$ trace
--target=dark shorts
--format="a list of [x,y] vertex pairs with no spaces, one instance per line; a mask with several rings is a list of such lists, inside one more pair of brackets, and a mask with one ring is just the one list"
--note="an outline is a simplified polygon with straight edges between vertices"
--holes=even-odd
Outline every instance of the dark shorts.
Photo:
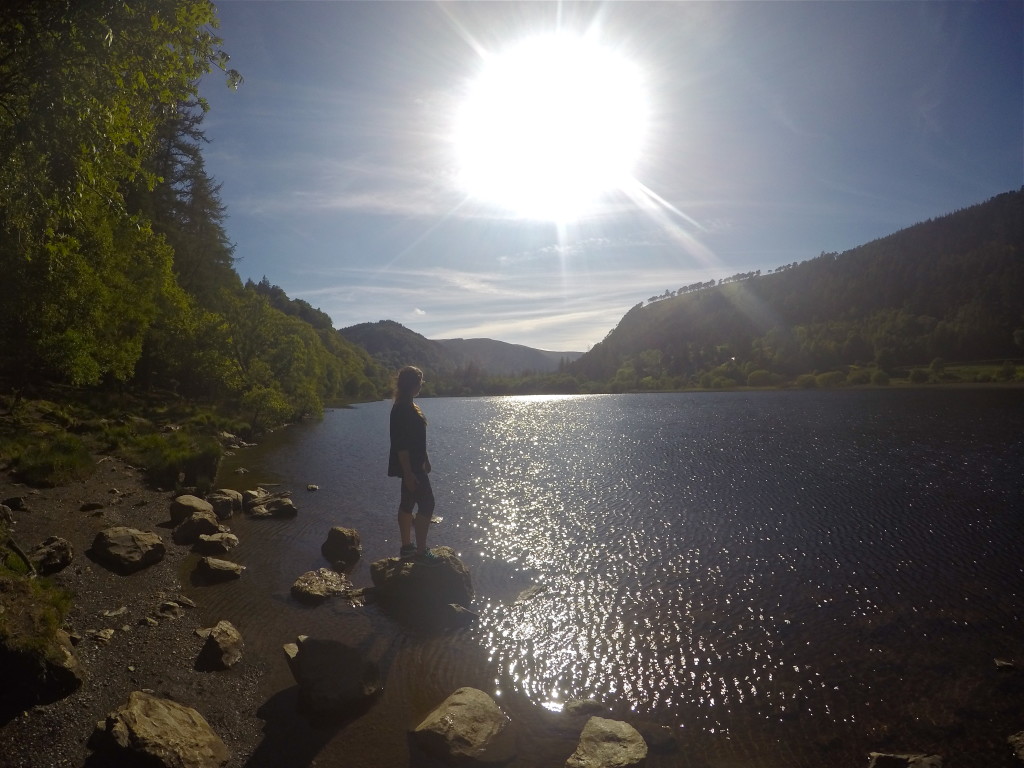
[[417,481],[417,489],[415,493],[409,491],[402,481],[401,489],[400,511],[411,512],[415,505],[417,514],[424,514],[431,515],[435,506],[435,501],[429,477],[424,471],[415,473]]

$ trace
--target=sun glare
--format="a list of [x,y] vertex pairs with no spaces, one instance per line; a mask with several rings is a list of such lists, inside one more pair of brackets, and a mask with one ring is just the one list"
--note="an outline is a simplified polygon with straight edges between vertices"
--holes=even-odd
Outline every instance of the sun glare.
[[640,68],[619,54],[586,39],[559,34],[528,39],[500,54],[488,55],[482,72],[472,84],[456,118],[454,141],[461,187],[475,199],[503,208],[519,217],[568,222],[592,212],[601,198],[628,185],[642,148],[648,115]]

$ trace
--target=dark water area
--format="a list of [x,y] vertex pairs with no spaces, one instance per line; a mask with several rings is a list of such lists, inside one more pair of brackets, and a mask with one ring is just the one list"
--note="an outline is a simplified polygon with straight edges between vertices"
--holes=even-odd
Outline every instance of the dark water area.
[[[431,543],[452,545],[472,571],[480,620],[469,629],[434,637],[401,627],[377,608],[329,603],[311,610],[288,597],[291,583],[303,572],[326,565],[318,551],[331,525],[355,527],[365,550],[352,577],[357,586],[369,586],[369,562],[397,553],[397,480],[386,477],[388,402],[330,411],[321,423],[292,426],[224,461],[219,486],[291,489],[300,513],[296,520],[233,520],[246,575],[235,584],[193,588],[210,619],[229,618],[246,638],[247,659],[265,665],[266,739],[249,765],[419,766],[404,733],[459,685],[489,691],[513,720],[520,754],[512,766],[563,766],[579,734],[560,726],[559,709],[568,698],[598,698],[622,719],[651,721],[675,729],[680,752],[649,757],[649,766],[762,766],[865,765],[869,751],[938,752],[949,766],[1014,766],[1006,737],[1024,727],[1024,390],[925,390],[719,393],[424,400],[440,523],[431,529]],[[294,712],[294,688],[279,647],[299,634],[342,639],[365,648],[384,665],[385,689],[378,703],[361,718],[329,728],[315,728]],[[1022,671],[997,670],[995,658],[1017,659]]]

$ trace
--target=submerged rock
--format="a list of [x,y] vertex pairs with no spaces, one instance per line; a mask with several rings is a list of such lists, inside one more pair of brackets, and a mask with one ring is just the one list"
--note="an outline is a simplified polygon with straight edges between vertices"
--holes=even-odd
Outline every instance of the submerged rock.
[[207,556],[200,559],[196,569],[196,574],[202,580],[210,582],[218,582],[240,578],[246,567],[233,562]]
[[295,599],[308,604],[318,604],[330,597],[344,595],[352,589],[352,584],[344,575],[326,568],[322,568],[317,570],[308,572],[299,577],[293,584],[291,588],[291,594]]

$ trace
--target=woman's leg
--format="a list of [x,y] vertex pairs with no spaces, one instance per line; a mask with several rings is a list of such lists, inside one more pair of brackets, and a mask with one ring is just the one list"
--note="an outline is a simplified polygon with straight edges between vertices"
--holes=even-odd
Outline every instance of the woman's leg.
[[435,505],[435,501],[429,477],[426,473],[417,473],[417,491],[416,495],[417,509],[414,521],[417,549],[421,554],[427,551],[427,536]]

